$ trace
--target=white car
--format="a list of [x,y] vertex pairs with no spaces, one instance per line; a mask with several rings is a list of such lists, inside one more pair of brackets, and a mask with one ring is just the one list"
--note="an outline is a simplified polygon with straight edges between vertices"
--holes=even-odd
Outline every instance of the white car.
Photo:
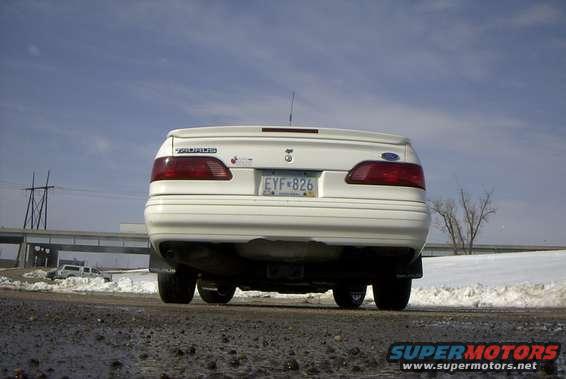
[[145,209],[145,222],[153,249],[150,261],[150,271],[158,273],[159,294],[163,302],[188,303],[193,299],[195,284],[204,300],[211,303],[228,303],[237,289],[301,293],[333,291],[334,299],[341,308],[357,308],[363,303],[368,284],[373,284],[374,298],[378,308],[396,310],[405,308],[409,300],[412,279],[422,277],[421,251],[429,231],[430,217],[426,203],[424,174],[418,158],[409,140],[399,136],[363,131],[293,127],[249,126],[180,128],[170,132],[155,157],[148,199]]
[[54,270],[49,271],[46,276],[51,280],[60,279],[65,279],[71,277],[101,277],[108,282],[112,280],[111,274],[105,273],[95,268],[87,266],[73,265],[67,264],[63,264],[58,267]]

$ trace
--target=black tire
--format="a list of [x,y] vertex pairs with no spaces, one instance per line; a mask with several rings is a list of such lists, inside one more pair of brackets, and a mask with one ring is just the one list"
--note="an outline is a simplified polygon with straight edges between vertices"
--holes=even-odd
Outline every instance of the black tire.
[[191,275],[187,273],[181,273],[178,272],[174,273],[158,273],[158,287],[161,300],[165,303],[171,303],[186,304],[190,303],[193,298],[195,289],[196,279]]
[[351,309],[355,309],[360,307],[363,303],[366,294],[367,286],[363,285],[349,286],[341,285],[333,289],[333,296],[336,303],[340,308]]
[[[198,291],[200,296],[205,302],[215,304],[225,304],[229,302],[233,297],[235,293],[236,289],[236,285],[226,284],[215,284],[208,282],[204,282],[199,280],[197,284]],[[213,286],[217,289],[209,289],[205,287]]]
[[381,279],[373,283],[373,291],[375,304],[379,310],[402,310],[406,308],[410,297],[411,291],[412,279],[408,278],[397,278],[392,277]]

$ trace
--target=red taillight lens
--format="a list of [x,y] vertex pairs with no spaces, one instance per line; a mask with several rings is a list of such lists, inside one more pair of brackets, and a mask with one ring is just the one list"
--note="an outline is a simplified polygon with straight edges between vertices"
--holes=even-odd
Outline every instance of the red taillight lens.
[[157,158],[154,162],[151,178],[151,181],[164,180],[228,180],[232,179],[232,175],[230,171],[219,159],[212,157],[174,157],[170,156],[166,157]]
[[356,165],[348,174],[345,181],[350,184],[385,185],[415,187],[426,189],[422,167],[416,164],[410,163],[371,161],[365,161]]

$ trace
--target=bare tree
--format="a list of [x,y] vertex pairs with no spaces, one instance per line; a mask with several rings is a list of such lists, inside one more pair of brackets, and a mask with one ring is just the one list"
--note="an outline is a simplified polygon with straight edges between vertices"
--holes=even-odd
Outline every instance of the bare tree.
[[431,202],[431,208],[433,212],[439,216],[439,220],[437,220],[436,225],[440,230],[449,236],[455,254],[460,254],[458,253],[464,249],[463,241],[460,223],[457,217],[457,206],[453,199],[436,199]]
[[473,200],[471,195],[462,188],[458,189],[458,200],[448,199],[437,199],[430,202],[430,208],[437,217],[436,225],[440,230],[448,235],[455,254],[472,254],[474,243],[483,225],[488,222],[489,217],[496,212],[496,208],[492,205],[493,190],[484,192],[477,201]]

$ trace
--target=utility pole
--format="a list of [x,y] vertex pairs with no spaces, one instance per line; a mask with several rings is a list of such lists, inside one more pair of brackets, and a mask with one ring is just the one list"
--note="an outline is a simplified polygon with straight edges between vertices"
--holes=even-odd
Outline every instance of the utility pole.
[[[47,229],[48,194],[49,190],[53,189],[54,185],[49,185],[50,171],[48,171],[46,181],[44,186],[35,186],[35,172],[33,172],[31,187],[23,189],[30,192],[27,205],[23,229],[39,229],[43,223],[43,229]],[[36,194],[38,195],[38,199],[36,201]]]

